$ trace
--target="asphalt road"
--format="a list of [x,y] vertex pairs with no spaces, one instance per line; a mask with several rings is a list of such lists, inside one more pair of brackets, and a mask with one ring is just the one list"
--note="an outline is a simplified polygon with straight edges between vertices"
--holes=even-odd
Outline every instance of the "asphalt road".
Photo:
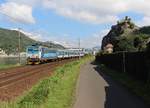
[[126,89],[122,86],[113,81],[109,76],[103,74],[97,66],[96,64],[92,63],[88,63],[81,67],[81,73],[78,82],[76,92],[76,101],[73,108],[148,108],[140,98],[136,96],[131,93]]

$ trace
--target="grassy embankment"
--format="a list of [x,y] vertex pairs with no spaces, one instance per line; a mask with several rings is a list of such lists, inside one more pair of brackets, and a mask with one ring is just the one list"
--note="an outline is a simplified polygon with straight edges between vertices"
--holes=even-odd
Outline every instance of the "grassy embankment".
[[150,105],[150,84],[149,82],[145,83],[143,83],[139,81],[134,79],[125,73],[123,73],[117,72],[109,68],[102,64],[100,64],[100,67],[103,72],[110,76],[116,81],[120,83],[129,89],[129,91],[133,92],[133,93],[142,98]]
[[64,65],[64,66],[57,68],[53,76],[49,78],[47,78],[43,80],[38,84],[35,86],[23,96],[19,98],[14,102],[8,103],[0,103],[0,108],[70,108],[72,105],[74,98],[75,90],[77,79],[79,74],[80,66],[86,62],[93,59],[93,57],[89,56],[87,56],[78,61],[75,61]]
[[13,65],[9,64],[9,65],[4,64],[0,64],[0,71],[2,69],[6,69],[14,67],[17,67],[21,65],[18,64],[13,64],[15,65],[11,64]]

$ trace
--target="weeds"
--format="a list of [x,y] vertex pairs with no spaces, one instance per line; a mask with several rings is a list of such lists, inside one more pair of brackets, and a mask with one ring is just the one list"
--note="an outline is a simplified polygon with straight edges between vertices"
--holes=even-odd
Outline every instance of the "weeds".
[[64,66],[57,68],[54,74],[49,78],[47,78],[43,80],[38,84],[35,86],[23,96],[18,99],[14,102],[10,103],[0,103],[1,108],[69,108],[73,105],[72,104],[74,98],[74,94],[77,80],[79,74],[80,66],[89,60],[91,60],[94,58],[90,56],[87,56],[78,61],[75,61],[64,65]]
[[149,83],[146,83],[146,84],[134,79],[128,75],[129,74],[117,72],[113,70],[108,68],[104,65],[100,65],[101,70],[110,76],[115,80],[122,84],[126,87],[131,91],[136,94],[136,95],[142,97],[150,106],[150,88]]

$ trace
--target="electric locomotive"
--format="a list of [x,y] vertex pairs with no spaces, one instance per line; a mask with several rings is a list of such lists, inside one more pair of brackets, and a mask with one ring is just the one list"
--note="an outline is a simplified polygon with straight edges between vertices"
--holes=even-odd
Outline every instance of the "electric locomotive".
[[28,46],[26,52],[27,56],[26,54],[27,58],[27,64],[38,64],[49,61],[50,60],[58,59],[57,58],[57,50],[46,47],[39,45],[30,45],[32,46]]
[[57,60],[71,58],[79,57],[80,55],[80,57],[84,56],[84,54],[82,50],[78,49],[64,49],[62,50],[49,48],[41,45],[39,45],[35,44],[37,45],[32,45],[27,47],[26,52],[27,60],[27,64],[37,64],[44,63],[51,60]]

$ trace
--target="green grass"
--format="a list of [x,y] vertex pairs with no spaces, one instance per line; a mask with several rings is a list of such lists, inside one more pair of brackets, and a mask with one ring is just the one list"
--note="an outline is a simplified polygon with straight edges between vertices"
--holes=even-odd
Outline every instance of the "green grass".
[[93,59],[93,57],[89,56],[85,57],[80,60],[69,63],[64,65],[64,66],[57,68],[55,72],[52,77],[44,79],[40,83],[36,85],[29,91],[24,94],[24,96],[20,97],[16,100],[15,101],[10,103],[6,102],[6,103],[1,102],[0,104],[0,108],[71,108],[71,107],[73,103],[75,93],[75,89],[77,80],[79,74],[80,66],[86,62]]
[[109,68],[104,65],[100,64],[100,67],[103,72],[110,76],[115,80],[123,85],[129,89],[129,91],[133,92],[133,93],[142,98],[143,98],[143,101],[144,99],[146,103],[150,105],[150,83],[146,82],[148,83],[143,83],[139,81],[134,79],[125,73],[123,73],[117,72]]
[[0,64],[0,69],[6,69],[14,67],[21,66],[18,64],[10,64],[8,65],[4,64]]

